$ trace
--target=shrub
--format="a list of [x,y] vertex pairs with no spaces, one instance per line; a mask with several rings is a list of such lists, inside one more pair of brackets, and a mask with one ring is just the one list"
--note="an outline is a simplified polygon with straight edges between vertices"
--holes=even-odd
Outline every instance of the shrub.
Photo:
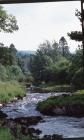
[[0,80],[4,81],[5,80],[8,78],[7,71],[6,72],[6,67],[1,64],[0,65]]
[[84,89],[84,79],[83,74],[84,76],[83,72],[83,68],[81,68],[77,71],[76,71],[74,76],[73,77],[71,82],[73,86],[73,88],[78,89]]
[[21,69],[18,65],[11,65],[13,66],[8,66],[7,69],[8,79],[22,81],[24,79],[24,75]]

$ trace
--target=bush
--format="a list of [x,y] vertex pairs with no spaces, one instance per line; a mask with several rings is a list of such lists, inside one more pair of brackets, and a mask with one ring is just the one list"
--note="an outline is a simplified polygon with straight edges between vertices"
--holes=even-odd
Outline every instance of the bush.
[[84,77],[82,76],[84,76],[83,72],[83,68],[79,69],[78,71],[76,71],[74,76],[73,77],[71,82],[74,89],[84,89]]
[[25,77],[20,67],[17,65],[7,66],[3,66],[5,65],[0,64],[0,81],[4,81],[11,80],[23,81]]
[[1,64],[0,65],[0,80],[4,81],[5,80],[8,78],[7,71],[6,72],[6,67]]
[[11,80],[9,79],[14,80],[23,81],[24,79],[24,75],[21,69],[18,65],[11,65],[13,66],[8,66],[7,69],[8,79]]
[[25,82],[29,83],[33,83],[34,82],[34,78],[30,72],[26,72],[25,75]]

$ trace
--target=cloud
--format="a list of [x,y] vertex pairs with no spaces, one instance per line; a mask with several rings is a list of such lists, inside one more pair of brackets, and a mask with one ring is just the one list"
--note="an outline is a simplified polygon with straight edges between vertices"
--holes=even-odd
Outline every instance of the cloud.
[[81,29],[80,24],[78,20],[75,16],[74,14],[76,8],[80,9],[80,3],[78,2],[62,2],[58,3],[52,2],[54,3],[43,3],[25,4],[18,4],[4,5],[5,9],[10,13],[11,13],[16,16],[16,18],[18,22],[19,28],[20,28],[19,31],[15,32],[12,34],[0,33],[0,39],[1,41],[9,46],[9,44],[14,43],[17,49],[21,50],[35,50],[37,49],[39,44],[43,42],[45,40],[49,40],[51,41],[55,39],[57,42],[62,37],[60,36],[65,36],[69,42],[72,51],[74,50],[72,46],[76,46],[74,48],[77,46],[75,42],[69,40],[69,39],[67,36],[67,32],[74,30]]

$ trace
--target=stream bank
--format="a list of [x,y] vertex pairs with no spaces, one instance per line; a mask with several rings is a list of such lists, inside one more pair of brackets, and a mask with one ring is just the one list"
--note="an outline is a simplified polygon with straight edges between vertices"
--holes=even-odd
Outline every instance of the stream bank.
[[65,94],[63,93],[62,95],[54,96],[54,97],[52,96],[48,98],[44,101],[38,103],[37,106],[37,110],[38,110],[42,113],[46,115],[50,115],[54,116],[52,115],[57,116],[55,115],[67,116],[82,117],[84,117],[84,90],[80,90],[80,91],[75,92],[72,94]]
[[[60,137],[60,139],[68,139],[66,138],[76,139],[80,138],[80,140],[83,138],[84,138],[84,119],[83,117],[77,118],[77,117],[59,116],[49,116],[43,115],[38,111],[36,109],[37,104],[39,101],[43,101],[47,99],[48,97],[61,95],[64,93],[46,93],[31,93],[27,92],[26,97],[24,97],[22,101],[21,99],[15,102],[6,104],[2,109],[3,113],[5,113],[7,116],[5,120],[8,120],[6,121],[11,123],[10,124],[8,123],[7,127],[11,128],[10,127],[11,124],[13,127],[18,128],[18,124],[20,128],[20,132],[19,134],[21,137],[22,132],[26,135],[24,136],[28,136],[29,132],[32,132],[32,134],[40,139],[45,138],[46,136],[46,140],[53,139],[52,137],[54,134],[54,140],[58,140],[59,139],[55,137]],[[33,119],[37,118],[36,123],[30,123],[31,125],[28,124],[29,118],[31,118],[32,117]],[[32,140],[30,139],[26,138],[28,139],[26,140]],[[3,127],[3,126],[4,125],[0,126]],[[23,140],[22,138],[21,140]],[[18,130],[17,131],[18,133]],[[22,130],[24,131],[21,131]]]

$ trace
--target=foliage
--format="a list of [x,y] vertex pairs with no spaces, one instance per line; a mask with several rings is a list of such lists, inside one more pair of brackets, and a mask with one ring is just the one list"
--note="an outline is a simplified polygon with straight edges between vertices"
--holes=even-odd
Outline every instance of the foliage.
[[82,68],[77,71],[75,73],[72,79],[72,85],[73,85],[75,89],[84,89],[84,81],[83,72],[83,68]]
[[75,53],[71,56],[70,61],[70,63],[68,69],[68,78],[70,81],[71,83],[72,81],[72,79],[74,75],[76,72],[77,71],[81,68],[83,67],[83,62],[81,61],[83,61],[82,57],[83,59],[83,54],[82,49],[77,49]]
[[34,82],[34,79],[31,73],[25,73],[25,82],[30,84]]
[[48,98],[47,100],[43,101],[38,103],[37,108],[39,110],[42,112],[44,110],[50,107],[53,107],[57,105],[57,106],[70,105],[78,105],[83,104],[84,106],[84,90],[79,90],[81,91],[78,91],[72,94],[74,95],[70,96],[65,96],[67,97],[61,96],[56,96],[52,97],[54,96]]
[[11,57],[9,50],[7,47],[0,47],[0,63],[4,65],[10,65],[11,63],[12,58]]
[[[73,40],[78,41],[82,41],[83,39],[82,32],[80,31],[71,31],[71,32],[66,34]],[[76,17],[77,15],[77,19],[78,18],[81,23],[82,21],[82,14],[79,10],[78,12],[78,9],[76,9],[75,14]],[[83,11],[83,20],[84,18],[84,9]]]
[[[77,70],[78,71],[81,67],[82,69],[82,59],[83,55],[82,50],[81,48],[77,49],[74,54],[71,54],[68,47],[66,39],[63,37],[62,36],[59,42],[59,46],[58,43],[56,41],[52,42],[52,44],[48,41],[44,42],[46,43],[41,44],[35,55],[32,58],[30,70],[34,78],[36,83],[38,83],[38,84],[43,82],[47,83],[52,82],[54,85],[54,83],[58,85],[62,84],[76,84],[73,82],[73,78]],[[79,87],[83,84],[81,83],[80,83]],[[81,74],[82,76],[82,73]],[[74,86],[75,88],[75,85]]]
[[61,37],[59,41],[59,46],[60,52],[63,56],[68,57],[69,53],[70,54],[68,45],[66,39],[63,37]]
[[77,31],[72,31],[69,33],[66,34],[70,37],[70,39],[77,41],[82,41],[83,38],[82,33],[83,32]]
[[[21,132],[18,133],[18,136],[15,137],[12,133],[10,129],[6,127],[0,127],[0,140],[38,140],[34,138],[33,138],[29,135],[26,136],[21,134]],[[16,130],[16,134],[17,136],[17,131],[19,130]]]
[[11,66],[7,66],[7,69],[8,79],[16,80],[21,81],[23,81],[25,77],[21,69],[18,65],[13,65]]
[[[9,48],[6,46],[3,45],[5,44],[0,43],[0,63],[4,65],[10,65],[17,64],[17,58],[16,54],[17,50],[16,50],[14,45],[11,44]],[[11,47],[11,45],[12,45],[12,46]]]
[[[52,42],[52,44],[48,41],[45,42],[39,46],[39,48],[34,56],[32,60],[30,69],[34,77],[37,82],[44,81],[46,82],[51,81],[56,82],[57,80],[58,85],[60,80],[60,83],[64,83],[66,82],[65,75],[67,76],[67,69],[69,65],[69,60],[67,60],[67,57],[69,53],[68,45],[67,47],[65,46],[60,45],[60,48],[57,42],[55,41]],[[64,48],[64,54],[60,53],[62,52],[60,51],[63,46]],[[66,56],[64,58],[63,54],[64,55]],[[64,37],[61,38],[65,39]]]
[[0,65],[0,80],[3,81],[7,79],[8,79],[7,71],[6,70],[5,65],[4,67],[1,63]]
[[21,54],[17,52],[18,62],[18,64],[21,68],[24,73],[26,73],[30,72],[30,68],[32,59],[33,58],[33,54],[28,55],[30,54],[29,53],[25,55],[23,51],[23,54]]
[[35,87],[34,90],[36,92],[44,93],[55,92],[70,92],[71,90],[71,89],[70,85],[57,85],[53,84],[53,85],[50,84],[46,84],[46,86],[44,85],[38,86],[40,87]]
[[17,22],[15,17],[16,16],[10,15],[6,12],[2,6],[0,6],[0,32],[5,31],[3,32],[8,32],[12,33],[14,31],[18,30],[18,27]]
[[68,83],[67,79],[68,80],[67,78],[68,72],[67,70],[69,66],[69,61],[65,58],[61,57],[63,58],[61,59],[52,65],[45,68],[47,73],[48,74],[46,74],[48,79],[45,80],[50,81],[51,81],[52,78],[52,81],[58,84]]
[[12,101],[14,97],[19,97],[17,96],[22,97],[25,95],[25,87],[17,82],[18,81],[9,81],[7,82],[0,82],[0,102],[3,102],[1,103],[5,102],[4,103],[10,101],[11,99]]
[[14,136],[10,133],[10,129],[3,127],[5,128],[0,127],[0,139],[9,140],[15,140]]
[[21,69],[18,65],[7,66],[5,67],[4,65],[0,64],[0,80],[2,81],[13,80],[22,81],[26,78],[25,77]]

